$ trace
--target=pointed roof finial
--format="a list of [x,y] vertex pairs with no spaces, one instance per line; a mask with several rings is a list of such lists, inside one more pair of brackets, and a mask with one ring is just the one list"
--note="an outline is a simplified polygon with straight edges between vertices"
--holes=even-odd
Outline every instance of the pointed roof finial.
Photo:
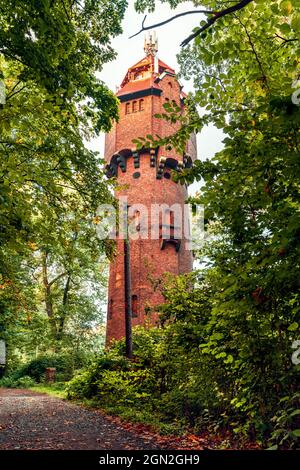
[[158,49],[158,39],[155,31],[149,31],[145,34],[144,43],[144,50],[147,56],[148,55],[152,55],[153,57],[156,56]]

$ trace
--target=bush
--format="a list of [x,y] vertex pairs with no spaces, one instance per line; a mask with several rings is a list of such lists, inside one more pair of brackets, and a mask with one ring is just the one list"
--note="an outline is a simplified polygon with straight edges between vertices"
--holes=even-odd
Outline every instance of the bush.
[[76,363],[74,357],[69,355],[47,355],[36,358],[15,371],[13,375],[17,378],[28,376],[35,380],[38,384],[44,380],[46,368],[51,367],[56,368],[57,374],[59,381],[66,381],[70,379],[73,375],[75,366],[80,367],[81,366],[80,362]]
[[288,446],[289,448],[296,449],[299,444],[300,432],[300,393],[299,392],[291,396],[283,397],[280,401],[282,408],[272,420],[274,423],[274,429],[271,435],[270,443],[272,449],[279,449],[283,446]]
[[[205,331],[196,317],[194,323],[182,321],[168,323],[162,328],[147,329],[139,327],[134,329],[134,359],[129,361],[124,358],[125,344],[124,340],[116,342],[87,368],[69,382],[67,392],[68,398],[91,399],[110,412],[132,419],[139,415],[138,420],[160,426],[180,432],[184,429],[193,428],[193,432],[229,433],[234,441],[238,440],[239,445],[254,439],[266,446],[275,444],[280,448],[295,447],[299,432],[299,395],[293,395],[293,399],[284,398],[280,401],[276,371],[269,370],[267,376],[260,376],[249,360],[238,367],[232,360],[223,362],[223,355],[215,358],[216,342],[212,354],[203,350]],[[289,383],[292,391],[295,380],[293,376]]]
[[17,378],[13,375],[5,377],[3,377],[0,381],[0,387],[11,388],[28,388],[32,387],[37,383],[29,376],[25,376],[18,378]]
[[126,369],[128,366],[127,361],[121,356],[117,350],[113,350],[109,353],[105,353],[97,358],[95,360],[87,369],[77,374],[69,383],[67,387],[67,394],[69,398],[94,398],[98,393],[99,380],[107,369],[111,371],[115,370],[120,371]]

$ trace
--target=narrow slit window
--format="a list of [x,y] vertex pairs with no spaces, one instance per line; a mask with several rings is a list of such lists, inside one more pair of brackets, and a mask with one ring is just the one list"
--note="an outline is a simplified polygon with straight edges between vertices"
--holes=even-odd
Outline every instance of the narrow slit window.
[[132,106],[132,111],[133,113],[137,112],[138,108],[137,107],[137,101],[133,101]]
[[135,211],[134,218],[136,231],[140,231],[140,211]]
[[139,111],[143,111],[144,109],[144,99],[140,99],[139,102]]
[[174,226],[175,214],[173,210],[170,210],[170,225],[173,226]]
[[126,103],[125,112],[126,114],[130,114],[130,103]]

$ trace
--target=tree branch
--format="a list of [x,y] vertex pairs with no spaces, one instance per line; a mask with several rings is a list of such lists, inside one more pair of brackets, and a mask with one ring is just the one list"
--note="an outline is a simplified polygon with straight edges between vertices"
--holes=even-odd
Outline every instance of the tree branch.
[[6,102],[7,101],[14,96],[20,92],[27,87],[26,86],[25,84],[24,86],[23,86],[19,89],[15,91],[10,93],[6,98]]
[[204,26],[200,28],[189,36],[183,41],[182,40],[181,46],[184,47],[195,38],[198,36],[207,29],[211,27],[217,20],[223,17],[240,10],[244,8],[246,6],[254,0],[243,0],[239,2],[239,3],[221,11],[212,13],[214,16],[210,18]]
[[64,0],[61,0],[61,2],[63,6],[63,8],[69,22],[71,22],[71,19],[66,8],[65,3],[64,5]]
[[153,29],[164,25],[180,17],[192,14],[200,14],[198,13],[207,14],[212,14],[216,13],[216,12],[209,10],[191,10],[193,11],[189,11],[178,14],[168,19],[150,26],[144,26],[145,21],[147,17],[147,15],[146,14],[142,22],[142,26],[140,30],[128,38],[130,39],[140,34],[141,32]]
[[[300,39],[296,38],[287,39],[283,37],[276,33],[275,33],[275,37],[279,38],[280,39],[286,43],[290,42],[299,41],[299,40]],[[272,37],[273,39],[274,37],[274,36]]]
[[244,29],[246,34],[249,41],[250,46],[255,57],[259,68],[262,74],[262,79],[268,89],[268,82],[266,74],[262,63],[256,50],[255,46],[249,33],[246,26],[241,20],[239,17],[238,20],[241,25]]
[[50,281],[48,285],[50,286],[48,287],[50,287],[62,277],[66,275],[67,273],[68,272],[64,272],[62,273],[57,276],[52,280],[51,279],[51,283]]

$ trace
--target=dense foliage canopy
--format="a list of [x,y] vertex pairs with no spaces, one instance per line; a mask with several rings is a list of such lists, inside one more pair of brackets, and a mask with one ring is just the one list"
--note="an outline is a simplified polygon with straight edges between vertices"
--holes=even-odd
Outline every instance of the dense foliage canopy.
[[[182,122],[179,133],[161,140],[159,136],[143,136],[138,145],[172,145],[182,152],[191,131],[200,132],[206,124],[213,124],[224,132],[224,149],[211,160],[201,157],[192,168],[174,176],[181,183],[201,182],[201,190],[190,202],[205,205],[206,242],[197,255],[202,268],[193,274],[165,280],[159,284],[166,301],[160,308],[160,328],[137,329],[134,336],[134,361],[124,359],[124,341],[118,342],[71,382],[68,391],[70,398],[96,398],[105,409],[151,423],[155,417],[167,431],[192,427],[195,431],[225,432],[238,437],[241,445],[251,438],[273,448],[296,447],[299,436],[299,354],[294,350],[299,338],[300,308],[299,121],[300,0],[255,0],[230,2],[219,0],[196,0],[193,5],[209,11],[193,33],[178,56],[182,77],[194,79],[195,93],[187,98],[188,113],[182,116],[179,105],[166,104],[161,119]],[[99,283],[99,273],[95,270],[96,254],[108,248],[96,240],[91,223],[96,205],[111,198],[103,179],[97,156],[86,149],[82,139],[109,128],[112,119],[117,118],[117,102],[103,84],[94,78],[94,71],[113,56],[109,39],[119,33],[125,2],[87,0],[83,2],[29,1],[24,8],[18,0],[1,2],[0,15],[4,25],[0,37],[0,67],[6,90],[6,102],[0,105],[1,157],[1,311],[0,326],[8,339],[17,326],[36,322],[36,333],[29,340],[37,347],[46,316],[50,343],[58,351],[64,336],[74,348],[77,340],[95,319],[91,293]],[[136,0],[137,11],[152,11],[158,3],[153,0]],[[22,370],[30,376],[44,364],[44,359]],[[175,8],[180,0],[164,0]],[[41,349],[47,350],[45,339]]]
[[[194,79],[195,93],[189,97],[189,115],[181,116],[179,106],[165,104],[165,113],[158,117],[170,121],[179,119],[183,126],[178,133],[165,139],[154,136],[140,139],[139,145],[172,145],[182,152],[190,132],[199,131],[207,124],[213,124],[224,132],[224,149],[211,160],[201,156],[192,169],[173,177],[182,182],[202,181],[201,191],[190,202],[204,205],[207,242],[197,256],[204,267],[196,286],[190,289],[171,289],[164,292],[168,301],[164,308],[169,321],[178,325],[178,335],[174,341],[188,352],[188,361],[209,361],[211,368],[208,373],[201,370],[186,375],[182,372],[178,390],[194,390],[190,380],[195,384],[195,394],[199,397],[208,390],[208,377],[212,377],[212,387],[209,392],[208,413],[215,412],[214,398],[223,402],[221,415],[233,424],[238,415],[244,423],[244,430],[265,435],[273,428],[274,445],[284,445],[299,438],[299,396],[296,385],[299,375],[299,361],[291,360],[299,338],[300,316],[299,280],[300,276],[300,188],[299,139],[300,109],[299,105],[300,5],[299,0],[284,0],[229,2],[244,7],[223,16],[219,14],[228,7],[228,2],[205,0],[193,3],[213,12],[194,31],[194,38],[178,55],[182,77]],[[138,10],[153,9],[156,2],[137,1]],[[173,7],[181,2],[169,1]]]
[[97,240],[93,226],[93,217],[98,204],[111,200],[111,193],[103,177],[102,162],[97,153],[88,150],[85,142],[103,131],[109,130],[112,121],[118,117],[118,103],[114,95],[95,75],[104,63],[116,57],[109,41],[121,32],[121,22],[127,1],[99,1],[91,0],[68,2],[57,0],[30,1],[4,0],[0,6],[0,81],[1,93],[0,116],[0,270],[0,333],[9,343],[22,349],[19,336],[26,339],[26,331],[33,331],[35,343],[45,349],[49,346],[48,338],[55,340],[61,339],[68,322],[74,336],[80,337],[85,329],[89,331],[96,318],[99,323],[99,287],[103,277],[99,268],[99,257],[107,247]]

